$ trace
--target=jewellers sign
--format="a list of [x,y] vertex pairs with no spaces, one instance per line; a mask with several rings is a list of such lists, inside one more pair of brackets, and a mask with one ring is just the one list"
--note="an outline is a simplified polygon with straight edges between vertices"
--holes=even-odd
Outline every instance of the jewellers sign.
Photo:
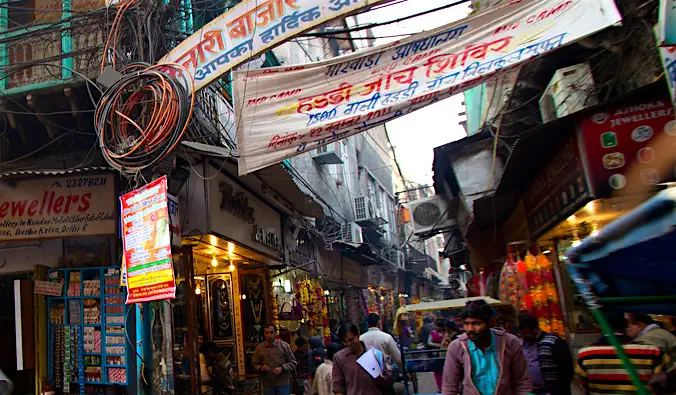
[[116,211],[113,174],[95,175],[18,180],[14,183],[5,183],[0,189],[0,241],[73,237],[87,235],[114,235],[116,231]]
[[279,214],[258,198],[219,172],[216,176],[211,178],[209,187],[210,199],[214,207],[209,216],[212,231],[243,245],[248,246],[277,259],[283,257],[283,248],[281,240],[281,219]]

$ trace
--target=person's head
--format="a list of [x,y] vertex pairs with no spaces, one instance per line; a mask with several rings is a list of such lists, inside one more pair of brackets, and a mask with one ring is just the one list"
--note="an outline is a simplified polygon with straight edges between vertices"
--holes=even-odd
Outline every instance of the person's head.
[[624,315],[619,313],[611,312],[605,314],[607,320],[611,328],[615,333],[619,333],[626,334],[627,332],[628,322]]
[[329,327],[331,328],[335,328],[338,324],[338,320],[334,319],[330,319],[329,322]]
[[432,318],[428,316],[423,319],[423,323],[426,324],[431,323],[433,322]]
[[274,342],[276,337],[276,330],[274,325],[268,325],[264,327],[264,337],[267,342],[270,343]]
[[334,343],[332,343],[327,346],[327,359],[331,360],[332,361],[335,354],[343,348],[340,344]]
[[632,337],[635,338],[648,326],[655,323],[655,321],[649,315],[645,314],[625,314],[628,321],[627,334]]
[[346,324],[342,325],[339,331],[339,336],[345,346],[351,349],[354,353],[359,353],[361,345],[360,343],[359,336],[360,334],[359,329],[356,324],[351,323]]
[[435,328],[437,331],[438,332],[444,332],[445,330],[446,324],[444,320],[443,320],[440,319],[435,321]]
[[449,333],[453,333],[457,332],[457,326],[454,320],[453,319],[449,319],[446,323],[445,328],[446,332]]
[[494,325],[494,309],[483,300],[475,300],[467,303],[461,317],[463,321],[464,329],[470,339],[474,341],[489,334],[489,330]]
[[205,341],[207,342],[203,342],[200,346],[199,352],[204,355],[207,360],[213,360],[216,356],[220,352],[216,343],[209,341]]
[[530,343],[535,342],[540,332],[539,324],[537,318],[529,313],[524,313],[519,316],[518,320],[519,324],[519,334],[525,341]]
[[300,337],[299,337],[295,340],[295,344],[298,349],[305,349],[307,344],[306,340],[304,338]]
[[370,313],[367,318],[368,327],[370,328],[373,327],[377,327],[380,320],[380,318],[378,314],[376,313]]

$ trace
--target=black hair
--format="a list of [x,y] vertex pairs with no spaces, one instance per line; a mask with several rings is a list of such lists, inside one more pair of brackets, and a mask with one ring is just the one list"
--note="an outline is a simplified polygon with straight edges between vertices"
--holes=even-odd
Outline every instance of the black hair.
[[263,329],[264,332],[266,330],[264,329],[272,328],[275,333],[276,333],[276,328],[274,324],[266,324],[268,325],[264,325],[262,329]]
[[424,323],[431,323],[433,322],[432,318],[428,317],[425,317],[423,320]]
[[518,316],[519,329],[537,329],[539,328],[539,324],[538,319],[534,316],[530,314],[526,313],[523,313]]
[[445,328],[446,326],[446,322],[444,320],[440,319],[439,319],[435,321],[435,326],[442,328]]
[[330,328],[336,327],[335,326],[338,324],[338,320],[332,318],[332,319],[329,320],[329,324]]
[[373,327],[377,326],[380,319],[379,315],[376,313],[370,313],[367,318],[367,322],[369,327]]
[[606,317],[611,328],[615,331],[624,332],[628,326],[628,322],[622,313],[610,312],[606,313]]
[[341,341],[344,340],[345,336],[350,332],[357,336],[360,334],[359,329],[357,325],[353,323],[347,323],[340,326],[338,333],[339,338]]
[[446,329],[457,330],[457,326],[455,320],[451,319],[450,319],[446,322],[445,327]]
[[217,344],[211,341],[207,341],[202,343],[200,347],[199,352],[205,356],[212,352],[215,353],[219,352],[219,348],[218,348]]
[[298,337],[295,341],[296,346],[300,348],[301,347],[302,347],[306,344],[306,340],[303,338],[302,337]]
[[334,355],[338,352],[343,349],[343,346],[337,343],[332,343],[327,346],[327,351],[326,349],[327,355],[327,359],[332,360],[333,360]]
[[463,320],[469,318],[479,318],[487,324],[489,324],[494,317],[494,309],[483,300],[475,300],[473,301],[467,302],[461,317]]
[[637,322],[643,323],[647,325],[650,325],[655,323],[654,319],[650,316],[646,314],[632,314],[631,313],[630,318],[632,322]]

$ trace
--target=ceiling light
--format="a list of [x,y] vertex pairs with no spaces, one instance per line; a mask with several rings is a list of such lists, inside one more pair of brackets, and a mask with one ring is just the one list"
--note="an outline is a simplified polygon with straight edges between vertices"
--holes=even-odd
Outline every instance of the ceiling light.
[[576,247],[580,245],[581,245],[581,241],[579,239],[575,239],[572,243],[572,247]]
[[568,221],[573,222],[575,222],[577,217],[576,216],[574,213],[573,215],[571,215],[568,219]]
[[215,256],[214,256],[211,261],[211,266],[216,267],[218,266],[218,262]]
[[544,254],[546,255],[551,253],[551,250],[549,249],[547,249],[543,251],[543,255]]
[[598,235],[599,233],[598,229],[593,229],[591,233],[590,232],[591,236],[593,236],[594,237]]
[[196,295],[200,295],[201,293],[201,288],[199,284],[200,283],[198,283],[195,289],[195,293]]
[[228,242],[227,249],[229,254],[232,254],[234,251],[235,247],[233,243],[232,242]]
[[231,271],[231,272],[235,270],[235,267],[233,263],[231,262],[229,266],[229,271]]
[[595,213],[596,209],[596,205],[595,201],[591,201],[585,206],[585,210],[590,213],[593,214]]

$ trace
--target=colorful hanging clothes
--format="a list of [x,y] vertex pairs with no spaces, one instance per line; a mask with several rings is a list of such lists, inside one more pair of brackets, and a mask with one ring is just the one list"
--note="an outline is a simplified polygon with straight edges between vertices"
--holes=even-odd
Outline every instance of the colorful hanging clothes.
[[563,321],[563,315],[559,301],[555,278],[552,264],[544,254],[539,254],[536,259],[537,265],[540,270],[540,276],[542,281],[543,287],[549,310],[549,321],[551,332],[565,338],[565,329]]
[[516,266],[511,255],[508,256],[500,274],[499,287],[499,297],[500,301],[516,306],[520,310],[526,309],[524,291],[520,284]]

